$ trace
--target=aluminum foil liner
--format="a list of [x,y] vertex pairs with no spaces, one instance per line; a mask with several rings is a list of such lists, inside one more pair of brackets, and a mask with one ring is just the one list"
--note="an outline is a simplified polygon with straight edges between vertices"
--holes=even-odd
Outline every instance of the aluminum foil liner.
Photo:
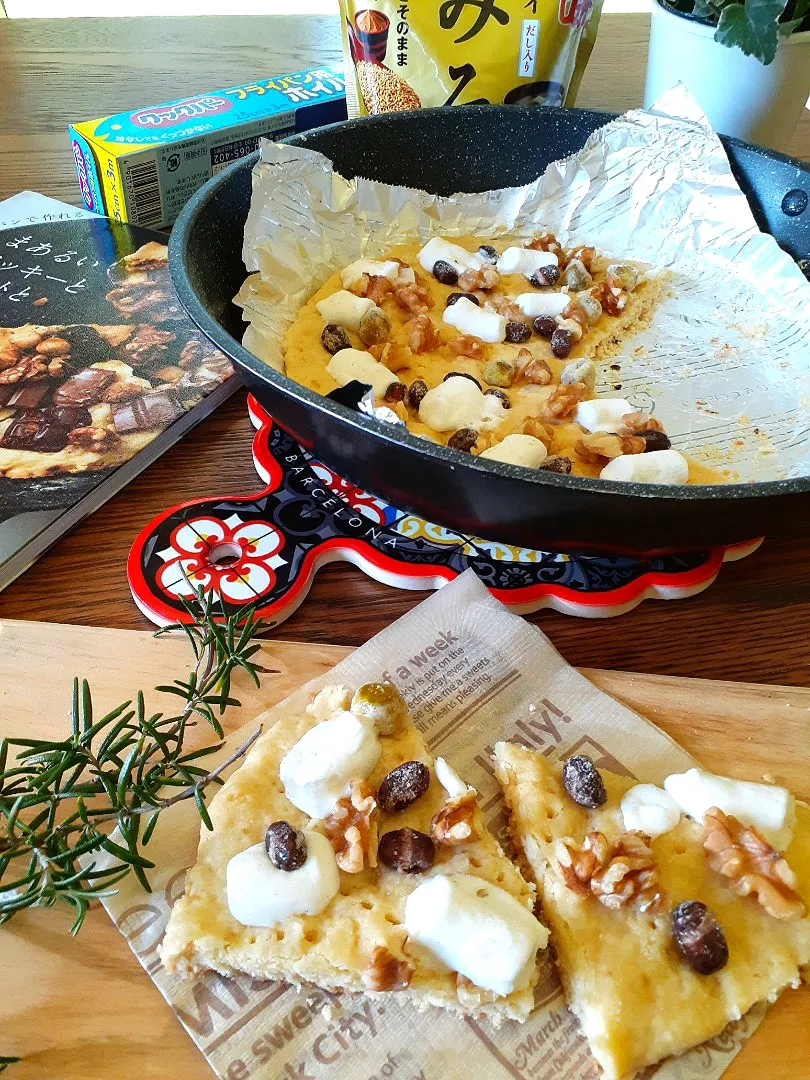
[[655,411],[677,448],[741,481],[771,480],[810,473],[810,286],[793,260],[757,226],[746,199],[732,175],[722,144],[685,88],[676,87],[649,111],[633,110],[595,132],[578,154],[550,164],[543,174],[527,186],[445,197],[359,178],[349,181],[336,173],[327,157],[306,149],[265,141],[253,177],[253,198],[245,229],[243,258],[251,274],[235,299],[250,324],[243,344],[272,367],[283,371],[282,341],[299,308],[334,271],[361,257],[380,258],[394,245],[416,237],[472,235],[484,241],[506,236],[528,240],[542,228],[551,229],[565,245],[589,243],[609,255],[652,263],[671,272],[671,286],[656,309],[651,327],[627,340],[621,354],[603,368],[597,394],[626,397],[635,408]]

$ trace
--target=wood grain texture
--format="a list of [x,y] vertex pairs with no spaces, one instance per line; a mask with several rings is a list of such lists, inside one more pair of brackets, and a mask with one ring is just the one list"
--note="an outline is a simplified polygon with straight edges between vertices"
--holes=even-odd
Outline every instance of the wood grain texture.
[[[27,186],[75,203],[78,196],[66,131],[68,122],[339,59],[338,20],[318,17],[231,17],[146,19],[16,20],[0,21],[0,197]],[[723,569],[717,582],[701,596],[677,602],[647,603],[621,618],[590,623],[547,611],[534,616],[571,663],[671,674],[810,685],[810,640],[802,628],[810,625],[810,573],[806,533],[798,522],[795,535],[767,544],[751,558]],[[0,616],[137,629],[148,625],[131,600],[124,573],[125,556],[136,533],[159,511],[188,498],[255,491],[257,483],[250,456],[251,435],[242,394],[237,395],[52,551],[0,596]],[[321,572],[305,605],[274,633],[284,638],[358,645],[408,609],[424,594],[402,592],[369,580],[352,566],[334,565]],[[605,15],[579,97],[582,106],[621,110],[641,103],[649,19],[646,15]],[[793,141],[792,152],[810,159],[810,113],[805,113]]]
[[[122,1080],[204,1080],[212,1074],[102,910],[92,910],[78,940],[68,938],[69,914],[61,909],[22,913],[0,932],[0,969],[3,973],[3,992],[0,996],[0,1052],[23,1055],[24,1061],[9,1072],[9,1080],[86,1080],[97,1075]],[[658,724],[710,768],[753,780],[767,772],[805,797],[810,796],[810,690],[699,681],[614,671],[584,670],[584,674],[600,687]],[[184,639],[123,631],[0,621],[0,707],[9,733],[56,737],[64,732],[71,675],[80,671],[92,681],[97,708],[111,707],[139,687],[150,687],[183,669],[188,655]],[[810,1049],[810,987],[784,994],[725,1075],[726,1080],[806,1080]],[[282,699],[293,687],[326,671],[349,652],[344,647],[269,640],[264,647],[264,664],[277,672],[264,678],[259,692],[242,680],[235,689],[244,706],[226,717],[226,730],[240,725],[257,711]],[[38,679],[36,699],[29,693],[31,657],[47,654],[52,660]]]

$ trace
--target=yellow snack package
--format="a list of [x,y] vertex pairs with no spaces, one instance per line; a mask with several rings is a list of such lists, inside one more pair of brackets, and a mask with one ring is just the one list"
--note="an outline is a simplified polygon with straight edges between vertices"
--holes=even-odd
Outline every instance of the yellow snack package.
[[346,73],[346,97],[349,116],[467,103],[538,103],[550,105],[572,105],[595,39],[603,0],[377,0],[374,8],[352,0],[340,0]]

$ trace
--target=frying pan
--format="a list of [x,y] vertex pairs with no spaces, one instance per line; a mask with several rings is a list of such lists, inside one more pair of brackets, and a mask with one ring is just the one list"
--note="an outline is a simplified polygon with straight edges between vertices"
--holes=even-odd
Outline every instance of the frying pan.
[[[250,391],[285,429],[347,480],[427,519],[460,532],[515,545],[549,550],[648,554],[728,544],[792,528],[810,513],[810,476],[756,483],[682,487],[618,482],[538,471],[482,460],[426,441],[325,398],[267,367],[239,344],[245,323],[231,301],[246,276],[241,257],[243,231],[250,201],[254,156],[235,162],[192,196],[175,225],[170,240],[170,272],[181,302],[202,331],[234,361]],[[293,136],[288,142],[324,153],[344,177],[361,176],[445,195],[527,184],[555,160],[580,150],[592,132],[615,117],[613,113],[514,105],[431,109],[348,121]],[[799,161],[728,138],[722,138],[735,175],[761,228],[767,231],[802,265],[810,258],[810,169]]]

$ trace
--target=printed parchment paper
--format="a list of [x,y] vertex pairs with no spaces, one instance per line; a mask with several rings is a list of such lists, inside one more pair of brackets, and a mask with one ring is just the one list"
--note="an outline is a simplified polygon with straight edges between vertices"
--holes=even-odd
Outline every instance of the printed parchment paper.
[[[376,1000],[210,974],[189,979],[168,975],[156,955],[172,904],[182,893],[184,872],[195,860],[200,824],[194,805],[182,803],[163,811],[147,853],[158,865],[151,875],[154,892],[147,896],[129,876],[104,904],[118,929],[216,1073],[222,1080],[381,1080],[594,1080],[600,1073],[566,1005],[549,955],[542,954],[535,1013],[523,1024],[508,1020],[498,1028],[485,1021],[464,1020],[432,1008],[421,1012],[392,996],[383,1006]],[[389,675],[402,690],[432,750],[446,757],[476,789],[489,827],[503,840],[506,824],[500,792],[490,764],[490,748],[498,739],[517,739],[556,760],[582,750],[606,768],[660,782],[668,772],[688,769],[695,762],[660,730],[597,689],[565,663],[541,631],[510,612],[469,571],[426,600],[335,667],[230,737],[232,747],[261,721],[266,731],[282,715],[302,709],[319,687],[335,680],[354,685]],[[712,1080],[720,1076],[765,1012],[758,1007],[709,1043],[642,1075],[645,1080]]]
[[414,237],[474,235],[484,241],[508,234],[525,240],[548,227],[566,244],[591,243],[610,255],[641,260],[671,270],[671,290],[656,310],[652,327],[626,341],[616,371],[604,367],[597,393],[626,397],[636,409],[654,410],[677,448],[710,465],[729,470],[731,479],[763,481],[810,472],[810,286],[797,266],[769,234],[760,233],[719,140],[686,90],[677,87],[657,103],[658,112],[633,110],[593,133],[580,153],[549,165],[543,175],[526,187],[445,197],[360,179],[347,181],[332,170],[331,161],[316,152],[266,141],[254,172],[252,206],[246,223],[243,258],[251,275],[235,298],[250,323],[243,344],[269,365],[283,371],[282,340],[298,309],[331,273],[360,257],[380,258],[395,244]]

